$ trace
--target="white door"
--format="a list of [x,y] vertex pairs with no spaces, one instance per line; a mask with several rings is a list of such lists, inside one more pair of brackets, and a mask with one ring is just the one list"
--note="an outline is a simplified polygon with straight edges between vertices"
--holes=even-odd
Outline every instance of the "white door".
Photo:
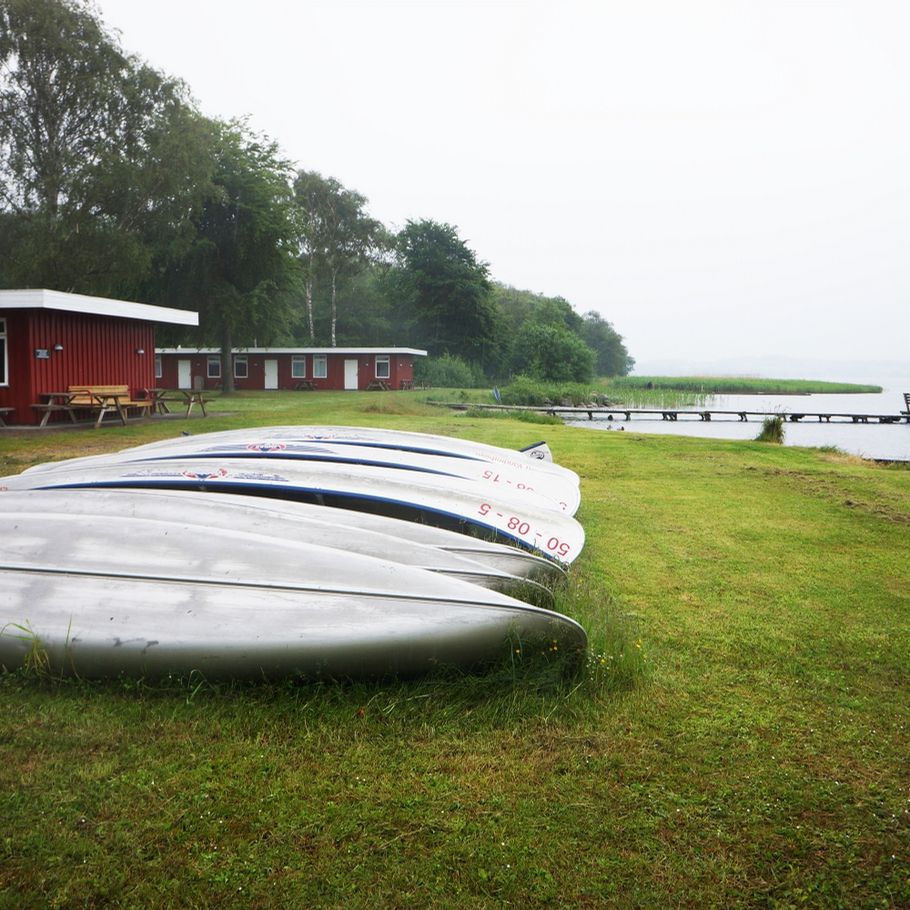
[[180,359],[177,364],[178,370],[178,388],[183,389],[191,389],[192,385],[191,370],[191,361],[187,359]]
[[278,361],[275,359],[266,359],[264,362],[264,389],[269,390],[278,390]]
[[359,386],[358,381],[358,359],[345,359],[344,364],[344,390],[358,390]]

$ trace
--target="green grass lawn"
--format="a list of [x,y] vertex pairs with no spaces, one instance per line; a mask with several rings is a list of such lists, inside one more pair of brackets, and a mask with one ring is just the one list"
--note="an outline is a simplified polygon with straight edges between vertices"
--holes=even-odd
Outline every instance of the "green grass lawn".
[[819,451],[754,443],[598,432],[458,414],[427,406],[425,393],[253,393],[215,400],[209,419],[145,421],[95,430],[0,431],[0,473],[13,473],[37,461],[111,450],[178,433],[277,423],[363,424],[452,434],[514,448],[547,438],[557,460],[580,473],[587,545],[558,604],[590,629],[593,653],[583,674],[565,679],[543,666],[505,668],[488,676],[380,683],[249,686],[63,681],[19,674],[0,675],[0,907],[299,907],[353,908],[604,907],[907,908],[910,896],[910,471]]

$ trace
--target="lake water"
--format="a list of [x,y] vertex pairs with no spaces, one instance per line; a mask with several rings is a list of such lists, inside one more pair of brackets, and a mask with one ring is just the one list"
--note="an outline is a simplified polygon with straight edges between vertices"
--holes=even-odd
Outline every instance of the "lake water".
[[[910,391],[910,379],[883,381],[872,380],[868,382],[884,386],[884,392],[876,394],[819,394],[804,396],[755,395],[720,395],[709,397],[704,409],[766,411],[785,414],[795,412],[823,412],[896,415],[906,408],[902,394]],[[845,452],[873,459],[910,460],[910,425],[905,420],[899,424],[819,423],[816,419],[804,418],[801,422],[785,422],[785,444],[811,447],[834,446]],[[627,423],[621,415],[610,422],[604,418],[567,420],[570,425],[601,431],[624,431],[725,439],[754,439],[761,429],[762,418],[752,417],[745,423],[732,416],[703,421],[694,416],[680,416],[677,421],[664,421],[657,415],[650,417],[635,415]]]

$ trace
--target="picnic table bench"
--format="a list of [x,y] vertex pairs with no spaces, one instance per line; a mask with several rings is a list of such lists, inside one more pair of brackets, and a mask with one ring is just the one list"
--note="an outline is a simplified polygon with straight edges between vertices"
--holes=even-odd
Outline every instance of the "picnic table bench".
[[378,390],[387,391],[391,391],[391,387],[388,381],[378,379],[374,379],[368,384],[367,389],[373,391]]
[[52,413],[59,412],[66,413],[72,422],[76,423],[76,411],[87,410],[97,414],[95,428],[99,428],[105,415],[114,412],[125,426],[127,422],[127,411],[131,408],[141,410],[144,416],[149,416],[152,406],[152,400],[133,400],[127,385],[70,385],[66,392],[46,392],[41,395],[47,400],[43,403],[31,405],[35,409],[44,412],[39,426],[45,427]]
[[5,421],[5,415],[12,412],[16,409],[12,407],[0,407],[0,427],[4,427],[7,425]]
[[185,407],[185,415],[188,419],[195,404],[200,406],[203,416],[207,416],[205,406],[209,401],[201,390],[152,388],[146,390],[153,413],[164,414],[171,413],[168,404],[177,403]]

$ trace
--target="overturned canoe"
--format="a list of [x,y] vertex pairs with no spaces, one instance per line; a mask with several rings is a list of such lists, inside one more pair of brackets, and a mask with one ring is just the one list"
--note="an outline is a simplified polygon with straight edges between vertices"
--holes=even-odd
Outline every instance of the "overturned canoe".
[[579,487],[563,475],[536,476],[510,465],[495,465],[488,461],[339,442],[305,442],[258,436],[254,431],[233,441],[212,441],[206,434],[169,440],[167,446],[156,443],[119,452],[49,463],[31,468],[29,472],[69,470],[84,466],[173,460],[225,458],[261,460],[284,460],[370,466],[471,480],[490,491],[490,495],[506,495],[574,515],[580,503]]
[[0,485],[13,490],[91,487],[108,488],[186,489],[238,493],[307,502],[416,520],[459,531],[495,537],[529,549],[552,560],[570,563],[579,555],[584,543],[584,530],[571,516],[528,502],[520,501],[498,492],[494,497],[472,480],[374,467],[274,460],[265,465],[238,459],[176,459],[158,462],[127,464],[86,464],[44,472],[31,472],[0,479]]
[[[291,425],[287,426],[268,426],[208,433],[182,438],[205,439],[210,443],[241,443],[250,435],[269,440],[301,442],[330,442],[482,461],[511,467],[523,473],[561,476],[578,486],[579,479],[576,473],[554,462],[547,446],[543,443],[537,443],[519,451],[449,436],[379,428],[324,425]],[[170,439],[147,444],[136,448],[146,450],[167,447],[178,440]]]
[[0,496],[6,533],[0,540],[0,665],[11,669],[36,660],[57,671],[96,677],[126,674],[153,677],[199,673],[208,678],[271,678],[292,674],[339,677],[421,673],[440,667],[470,667],[503,658],[513,649],[558,649],[581,653],[587,644],[583,629],[567,617],[446,576],[317,545],[289,542],[250,533],[211,528],[201,538],[199,526],[145,519],[46,513],[38,496],[31,505]]
[[[411,528],[411,523],[375,515],[372,529],[344,522],[346,515],[355,521],[360,514],[310,505],[226,494],[216,495],[187,491],[114,489],[92,489],[15,490],[0,493],[0,517],[23,511],[48,515],[76,515],[102,524],[112,519],[138,518],[178,523],[183,527],[196,526],[199,542],[206,541],[206,529],[237,530],[280,541],[311,542],[356,554],[375,557],[438,573],[500,591],[546,606],[552,602],[552,591],[531,580],[540,561],[531,556],[521,576],[507,572],[493,564],[426,543],[397,536],[396,531]],[[464,540],[463,535],[451,534],[455,544]],[[418,529],[437,530],[418,525]]]

